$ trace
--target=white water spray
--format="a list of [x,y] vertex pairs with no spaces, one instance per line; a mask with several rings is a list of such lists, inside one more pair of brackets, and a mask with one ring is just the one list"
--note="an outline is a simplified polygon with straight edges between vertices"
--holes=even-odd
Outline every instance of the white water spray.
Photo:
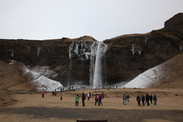
[[[95,58],[95,63],[96,64],[92,65],[93,73],[92,71],[93,76],[92,81],[93,79],[93,84],[92,84],[94,89],[97,88],[102,88],[103,86],[103,68],[102,66],[103,64],[102,60],[104,56],[106,51],[107,51],[107,45],[103,42],[94,42],[94,44],[92,44],[91,49],[91,57],[93,58],[92,56],[92,55],[96,57]],[[94,59],[91,60],[92,63],[94,62],[92,60],[94,60]]]
[[42,47],[37,47],[37,59],[39,57],[39,53],[40,53]]
[[14,58],[14,50],[12,50],[11,53],[11,57]]

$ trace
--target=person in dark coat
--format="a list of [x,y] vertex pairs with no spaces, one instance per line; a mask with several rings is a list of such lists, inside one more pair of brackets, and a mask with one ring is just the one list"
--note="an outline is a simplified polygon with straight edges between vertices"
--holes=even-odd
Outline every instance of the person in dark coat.
[[141,106],[141,102],[140,104],[141,99],[140,96],[137,96],[136,101],[137,99],[138,106]]
[[146,95],[146,100],[147,106],[150,106],[149,101],[150,98],[148,92]]
[[84,92],[82,92],[82,106],[85,106],[85,100],[86,98]]
[[42,98],[44,98],[45,93],[43,88],[42,94]]
[[152,105],[153,98],[152,94],[151,96],[150,94],[150,101]]
[[145,103],[145,98],[143,94],[142,96],[142,104],[144,107]]
[[157,101],[157,97],[155,93],[154,98],[154,105],[156,105]]

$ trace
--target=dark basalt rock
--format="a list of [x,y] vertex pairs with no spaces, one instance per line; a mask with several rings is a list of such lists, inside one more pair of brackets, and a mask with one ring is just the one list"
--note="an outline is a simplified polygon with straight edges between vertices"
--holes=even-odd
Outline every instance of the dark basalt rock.
[[[165,23],[165,28],[158,30],[145,34],[137,34],[121,36],[114,38],[106,40],[105,41],[109,46],[110,48],[106,54],[107,64],[107,84],[111,84],[122,81],[127,81],[131,80],[138,75],[146,70],[162,63],[181,52],[180,47],[181,45],[183,48],[183,24],[182,17],[183,19],[183,14],[182,13],[176,15]],[[134,48],[132,52],[132,50],[133,46]]]
[[[132,79],[141,73],[148,69],[160,64],[181,52],[180,47],[183,43],[183,13],[180,13],[165,22],[165,27],[159,30],[155,30],[149,33],[145,34],[138,34],[126,35],[117,37],[110,39],[104,41],[109,47],[105,57],[106,61],[106,72],[105,83],[111,84],[123,81],[128,81]],[[72,80],[74,84],[74,82],[82,82],[82,84],[89,84],[89,74],[90,60],[88,59],[81,60],[82,54],[79,58],[77,55],[73,56],[71,64],[69,57],[69,48],[73,41],[78,42],[84,41],[90,45],[96,40],[91,37],[85,36],[80,38],[74,39],[65,38],[52,40],[41,40],[43,41],[35,40],[24,40],[20,39],[16,40],[6,39],[0,39],[0,60],[5,62],[9,62],[11,60],[16,60],[30,66],[50,66],[51,69],[55,71],[58,75],[52,79],[59,81],[64,85],[67,85],[67,80]],[[68,79],[69,75],[72,76],[71,79]],[[71,65],[72,63],[72,70],[70,70]]]
[[[53,79],[59,81],[64,85],[67,84],[68,79],[70,59],[69,58],[69,47],[72,43],[73,41],[77,42],[84,41],[87,43],[91,43],[91,44],[95,41],[97,41],[93,38],[88,36],[84,36],[76,39],[70,39],[66,38],[51,40],[45,40],[41,41],[39,40],[24,40],[20,39],[16,40],[6,39],[0,39],[0,60],[5,62],[9,62],[11,60],[15,60],[23,63],[32,67],[39,65],[40,66],[48,66],[58,74],[55,78],[50,77]],[[79,81],[83,80],[88,81],[89,77],[89,60],[82,61],[76,58],[72,60],[72,71],[70,75],[77,81]]]

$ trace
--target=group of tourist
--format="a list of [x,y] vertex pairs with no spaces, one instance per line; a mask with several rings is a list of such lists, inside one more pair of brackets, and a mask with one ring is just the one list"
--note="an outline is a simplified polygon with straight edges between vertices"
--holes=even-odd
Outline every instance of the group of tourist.
[[[153,104],[153,102],[156,107],[157,101],[157,97],[155,93],[153,97],[153,95],[149,95],[148,93],[145,95],[137,96],[136,99],[138,106],[141,106],[141,102],[144,107],[146,103],[148,107],[149,106],[151,105],[149,104]],[[103,92],[100,94],[95,94],[95,107],[98,103],[98,106],[103,105],[102,100],[104,98],[104,94]],[[123,101],[123,104],[126,105],[126,102],[129,102],[130,96],[128,94],[124,94],[122,97]],[[85,103],[86,97],[83,91],[81,96],[82,100],[82,106],[85,106]],[[79,106],[79,98],[80,98],[78,94],[76,94],[75,101],[75,106]],[[60,100],[62,101],[63,94],[61,89],[60,96]],[[90,100],[91,96],[92,96],[90,91],[89,93],[88,91],[88,100]],[[56,90],[52,92],[52,96],[56,96],[56,92],[57,92]],[[43,88],[42,94],[42,98],[44,98],[45,92]]]
[[130,96],[125,94],[124,94],[122,98],[123,98],[123,104],[126,105],[126,101],[130,102],[129,101]]
[[139,107],[140,105],[141,107],[141,100],[142,102],[143,107],[146,103],[148,107],[149,105],[150,107],[150,102],[152,104],[154,100],[154,105],[156,105],[157,101],[157,97],[155,93],[154,96],[148,94],[148,93],[144,96],[143,94],[140,98],[139,94],[136,99]]
[[[102,91],[102,94],[96,94],[95,97],[95,105],[98,104],[98,106],[103,105],[102,102],[102,98],[104,98],[104,94]],[[81,96],[82,100],[82,106],[85,106],[85,100],[86,98],[84,93],[83,91]],[[79,106],[79,96],[80,95],[76,94],[75,101],[75,106]],[[91,96],[91,92],[88,92],[88,100],[90,100]]]

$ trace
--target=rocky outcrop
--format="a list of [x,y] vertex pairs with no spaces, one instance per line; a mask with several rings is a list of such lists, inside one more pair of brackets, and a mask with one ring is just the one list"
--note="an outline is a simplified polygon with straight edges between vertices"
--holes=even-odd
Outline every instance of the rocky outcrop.
[[122,81],[127,81],[131,80],[139,74],[150,68],[151,68],[167,60],[181,52],[182,45],[183,41],[183,24],[181,20],[183,18],[183,14],[177,14],[172,18],[165,23],[165,28],[158,30],[145,34],[137,34],[121,36],[114,38],[106,40],[105,41],[109,46],[110,48],[106,54],[107,64],[107,84],[111,84]]
[[178,28],[182,29],[183,27],[183,13],[178,13],[180,14],[177,14],[165,22],[165,28]]
[[[52,71],[56,72],[57,76],[53,77],[50,76],[50,78],[59,81],[64,85],[66,85],[68,80],[68,75],[72,75],[72,79],[75,79],[75,81],[81,81],[85,80],[88,81],[89,79],[89,64],[90,64],[89,60],[81,60],[78,56],[74,56],[74,57],[70,63],[69,55],[69,51],[70,45],[74,42],[80,43],[85,41],[86,45],[88,45],[92,44],[95,40],[94,38],[87,36],[86,36],[74,39],[65,38],[52,40],[41,40],[43,41],[37,40],[24,40],[20,39],[16,40],[4,39],[0,39],[0,50],[1,48],[0,55],[0,60],[5,62],[9,62],[11,60],[15,60],[21,62],[25,64],[30,68],[38,65],[41,66],[49,66]],[[70,73],[70,68],[69,70],[71,63],[72,65],[72,70]],[[79,51],[81,47],[79,45],[78,49]]]

